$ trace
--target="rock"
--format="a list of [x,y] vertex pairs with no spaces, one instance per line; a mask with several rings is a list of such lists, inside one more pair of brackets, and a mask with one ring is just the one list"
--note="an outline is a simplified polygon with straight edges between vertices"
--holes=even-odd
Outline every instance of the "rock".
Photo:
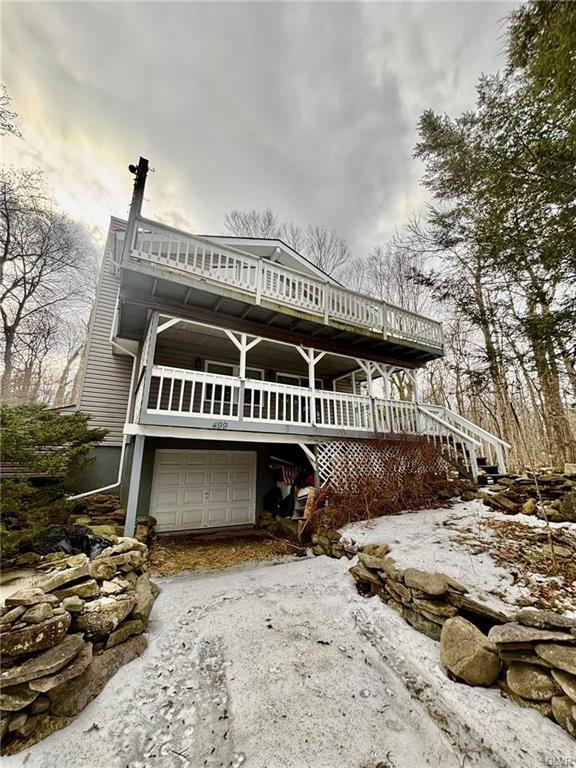
[[440,637],[442,661],[449,671],[457,678],[463,680],[470,685],[479,686],[491,686],[500,674],[501,662],[496,648],[484,634],[472,623],[460,617],[453,617],[446,620],[442,628]]
[[46,693],[66,682],[75,678],[84,672],[92,660],[92,643],[83,643],[82,649],[72,662],[54,674],[35,679],[30,681],[29,685],[31,689],[39,692]]
[[468,592],[468,589],[462,584],[455,579],[448,575],[443,573],[438,574],[445,580],[447,584],[449,589],[463,594]]
[[510,644],[525,644],[551,641],[572,643],[576,642],[576,638],[567,633],[561,631],[540,629],[535,627],[522,625],[516,622],[510,622],[505,624],[492,627],[489,633],[490,640],[499,646],[504,646]]
[[526,608],[518,612],[516,619],[520,624],[545,629],[564,629],[567,631],[572,628],[576,628],[576,619],[567,617],[549,610],[541,610]]
[[16,729],[17,736],[23,739],[30,737],[34,732],[38,724],[40,719],[38,715],[33,715],[28,717],[25,723],[20,727]]
[[141,619],[147,622],[151,612],[154,602],[160,591],[158,586],[151,582],[147,574],[142,574],[137,580],[135,590],[135,595],[136,601],[130,617],[137,619]]
[[[552,643],[538,643],[535,647],[536,653],[555,667],[576,676],[576,648]],[[576,637],[573,636],[573,640],[576,640]]]
[[97,536],[107,537],[116,536],[116,527],[113,525],[89,525],[87,527]]
[[38,693],[34,691],[26,683],[20,685],[3,687],[0,692],[0,710],[5,711],[17,711],[29,705],[37,697]]
[[42,560],[41,556],[33,552],[27,552],[21,554],[17,557],[14,564],[20,568],[29,567],[33,567]]
[[539,712],[544,717],[552,718],[552,707],[550,701],[540,701],[525,699],[514,692],[507,684],[505,680],[499,680],[498,685],[505,695],[510,698],[513,702],[521,707],[533,709]]
[[100,594],[107,596],[111,596],[119,594],[125,590],[125,587],[123,587],[115,581],[104,580],[101,585],[100,590]]
[[410,591],[405,585],[400,582],[397,582],[390,580],[385,583],[384,587],[393,599],[398,600],[405,605],[409,605],[413,599]]
[[89,562],[88,556],[84,553],[80,553],[75,555],[69,556],[66,561],[66,567],[73,568],[81,566]]
[[576,738],[576,718],[574,715],[574,708],[573,701],[567,696],[554,696],[551,701],[552,711],[554,717],[560,726],[572,736]]
[[458,610],[452,605],[435,600],[419,599],[415,599],[413,603],[414,609],[435,615],[439,617],[448,618],[456,616]]
[[9,720],[10,719],[8,715],[3,715],[0,719],[0,745],[4,743],[6,736],[8,732]]
[[359,562],[349,570],[357,581],[371,583],[379,585],[381,582],[378,576],[370,570],[364,566],[361,562]]
[[90,578],[67,586],[54,592],[55,595],[62,600],[68,597],[75,596],[79,597],[83,599],[99,596],[100,591],[96,580]]
[[32,703],[30,706],[30,712],[33,714],[39,714],[47,710],[50,705],[50,701],[48,697],[43,695],[39,695]]
[[54,613],[52,606],[47,603],[40,603],[33,606],[26,610],[21,620],[29,624],[37,624],[52,617]]
[[397,568],[394,560],[389,557],[381,558],[382,566],[378,574],[385,580],[390,579],[396,582],[403,582],[402,572]]
[[391,599],[387,601],[387,605],[391,608],[397,613],[401,616],[403,616],[403,604],[394,599]]
[[76,595],[74,595],[64,598],[62,605],[65,610],[71,613],[74,613],[82,611],[85,603],[81,598]]
[[70,582],[78,580],[89,575],[89,563],[85,563],[77,567],[67,568],[52,572],[43,577],[37,582],[37,586],[46,592],[50,592]]
[[506,674],[506,682],[512,691],[522,697],[527,699],[540,701],[545,700],[550,700],[555,694],[559,693],[559,689],[549,671],[541,667],[519,662],[514,662],[509,667]]
[[128,638],[134,635],[138,635],[144,631],[146,627],[146,622],[141,619],[129,619],[122,622],[110,635],[106,643],[106,649],[110,648],[118,644],[123,642]]
[[515,502],[503,495],[499,493],[491,497],[489,501],[491,506],[502,512],[506,514],[513,514],[517,513],[519,509],[519,505]]
[[109,597],[102,597],[85,604],[83,611],[75,616],[75,628],[84,631],[89,639],[98,639],[111,633],[133,608],[136,601],[134,596],[122,595],[115,598]]
[[102,559],[100,560],[96,559],[89,564],[90,576],[97,581],[110,580],[113,578],[116,572],[116,565],[109,559]]
[[24,726],[29,716],[25,713],[20,713],[10,718],[8,729],[9,732],[13,732],[17,731]]
[[328,539],[331,543],[335,543],[340,541],[341,537],[341,533],[338,530],[334,529],[326,529],[325,534]]
[[121,666],[137,657],[145,650],[147,643],[145,635],[140,634],[95,656],[92,662],[81,675],[51,690],[48,694],[51,702],[51,713],[55,715],[74,717],[103,689],[107,682],[117,671]]
[[459,594],[449,591],[446,596],[447,601],[451,604],[460,609],[461,612],[465,612],[479,617],[492,623],[495,622],[502,623],[510,621],[510,617],[501,611],[493,608],[472,598],[467,595]]
[[467,490],[469,491],[464,491],[461,495],[461,500],[466,502],[474,500],[476,497],[476,492],[471,490]]
[[17,591],[10,595],[5,600],[5,605],[7,606],[22,606],[20,605],[31,606],[40,603],[47,602],[44,590],[38,587],[29,587]]
[[440,574],[434,573],[434,574],[412,568],[407,568],[403,573],[404,583],[409,587],[420,591],[428,595],[436,596],[440,596],[446,593],[448,586],[446,581]]
[[572,701],[576,703],[576,675],[572,675],[562,670],[552,669],[551,673],[555,681],[566,695],[572,699]]
[[526,515],[534,515],[537,510],[537,501],[533,498],[529,498],[522,506],[522,512]]
[[377,558],[382,558],[389,553],[390,549],[389,545],[385,543],[379,544],[368,544],[361,548],[362,553],[373,556]]
[[368,569],[377,571],[382,569],[384,562],[384,568],[385,566],[384,559],[364,552],[358,552],[358,561],[368,568]]
[[68,635],[58,644],[34,657],[29,658],[21,663],[10,667],[3,666],[0,676],[0,682],[2,686],[11,686],[18,685],[43,676],[57,672],[79,653],[84,644],[82,636],[78,634],[74,635]]
[[438,641],[440,640],[441,632],[441,628],[437,623],[427,619],[419,613],[406,606],[404,606],[402,615],[416,630],[426,635],[432,639]]
[[11,657],[39,651],[57,645],[70,627],[71,615],[67,612],[61,615],[56,615],[40,623],[18,630],[13,629],[9,632],[0,633],[0,639],[2,654]]
[[505,664],[509,665],[513,662],[521,662],[544,667],[548,669],[553,667],[529,648],[525,649],[504,650],[500,647],[499,652],[500,657]]
[[26,606],[22,605],[19,605],[9,610],[0,617],[0,625],[8,625],[14,623],[18,619],[24,614],[26,610]]

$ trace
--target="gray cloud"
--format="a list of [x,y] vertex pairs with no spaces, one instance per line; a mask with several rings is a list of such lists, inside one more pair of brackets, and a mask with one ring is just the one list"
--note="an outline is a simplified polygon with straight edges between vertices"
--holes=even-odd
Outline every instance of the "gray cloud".
[[[62,186],[79,207],[86,196],[86,210],[103,225],[109,213],[124,214],[131,184],[124,167],[141,153],[157,168],[149,183],[146,213],[207,232],[221,232],[224,213],[232,207],[273,207],[284,219],[327,224],[346,236],[358,256],[424,204],[424,196],[417,182],[421,170],[411,157],[418,114],[427,107],[454,112],[472,105],[475,81],[482,71],[494,71],[502,65],[499,21],[513,6],[495,3],[352,3],[142,3],[6,4],[4,11],[4,75],[28,135],[28,147],[14,149],[16,161],[23,155],[46,166],[54,187]],[[122,210],[107,210],[112,203]]]

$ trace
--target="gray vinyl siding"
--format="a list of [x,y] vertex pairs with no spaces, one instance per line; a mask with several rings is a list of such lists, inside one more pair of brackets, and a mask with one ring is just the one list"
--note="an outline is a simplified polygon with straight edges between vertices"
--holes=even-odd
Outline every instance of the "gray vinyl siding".
[[116,242],[116,232],[121,226],[113,219],[110,226],[94,305],[91,316],[87,345],[87,352],[78,407],[91,415],[90,426],[109,430],[103,444],[109,446],[121,445],[128,401],[132,364],[132,358],[115,354],[109,339],[119,285],[119,279],[112,271],[112,259]]

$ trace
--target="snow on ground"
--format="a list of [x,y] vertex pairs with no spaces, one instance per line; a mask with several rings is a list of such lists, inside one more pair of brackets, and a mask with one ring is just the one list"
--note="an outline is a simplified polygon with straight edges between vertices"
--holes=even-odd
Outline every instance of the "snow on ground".
[[[485,602],[495,608],[506,608],[505,604],[514,605],[519,597],[528,595],[527,589],[515,584],[513,575],[507,569],[497,566],[488,553],[473,553],[457,539],[462,535],[459,529],[469,529],[478,541],[488,541],[491,536],[491,530],[482,524],[487,519],[511,520],[530,526],[544,527],[545,523],[536,517],[520,514],[512,517],[497,513],[478,500],[459,502],[452,506],[383,517],[349,526],[344,531],[344,535],[353,539],[358,545],[387,542],[391,547],[390,555],[401,568],[414,567],[424,570],[444,572],[462,582],[474,597],[482,597]],[[551,524],[553,528],[571,530],[576,534],[576,525],[567,523]]]
[[[213,768],[217,766],[256,768],[374,768],[379,761],[388,768],[454,767],[501,768],[540,768],[546,764],[567,765],[576,760],[576,744],[555,724],[502,698],[497,690],[474,689],[450,681],[440,667],[438,644],[415,631],[380,600],[360,597],[347,570],[350,563],[321,557],[280,564],[182,576],[160,582],[163,590],[153,610],[149,646],[143,656],[120,670],[103,691],[70,726],[19,755],[3,759],[3,768]],[[431,561],[418,561],[425,568]]]

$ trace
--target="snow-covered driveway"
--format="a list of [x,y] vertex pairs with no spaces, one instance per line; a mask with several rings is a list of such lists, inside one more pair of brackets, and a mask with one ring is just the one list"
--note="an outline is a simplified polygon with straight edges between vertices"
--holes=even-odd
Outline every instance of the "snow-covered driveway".
[[576,757],[576,744],[554,724],[501,698],[496,690],[473,689],[449,681],[439,666],[438,645],[414,630],[379,600],[359,597],[347,572],[348,562],[320,558],[166,579],[152,616],[148,651],[123,669],[70,726],[27,751],[3,761],[4,768],[151,768],[237,766],[249,768],[373,768],[377,763],[396,768],[483,766],[538,768]]

